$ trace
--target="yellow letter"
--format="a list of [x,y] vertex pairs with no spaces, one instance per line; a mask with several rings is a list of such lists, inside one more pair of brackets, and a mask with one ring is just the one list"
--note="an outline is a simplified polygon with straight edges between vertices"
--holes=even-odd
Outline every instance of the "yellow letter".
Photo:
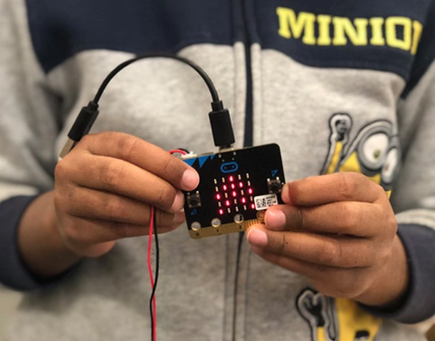
[[339,17],[333,17],[334,30],[334,34],[333,45],[347,45],[347,40],[344,34],[346,34],[353,45],[357,45],[359,46],[363,45],[367,45],[367,30],[368,20],[363,18],[359,18],[354,20],[355,27],[352,23],[349,18]]
[[[412,28],[412,24],[411,19],[404,17],[389,17],[386,21],[386,39],[389,46],[409,51],[411,48],[412,36],[411,38]],[[397,38],[397,26],[403,26],[403,39]]]
[[417,21],[414,21],[413,24],[414,33],[413,36],[413,41],[411,50],[411,54],[414,55],[416,54],[420,40],[423,29],[423,27],[421,23]]
[[330,30],[331,16],[327,15],[319,15],[318,14],[317,19],[319,26],[319,36],[317,41],[318,45],[327,46],[327,45],[331,45]]
[[304,12],[300,12],[298,18],[293,10],[288,8],[278,7],[277,10],[277,14],[279,18],[279,33],[282,37],[290,39],[292,36],[296,39],[298,39],[302,36],[302,32],[305,32],[302,40],[304,44],[310,45],[314,45],[316,41],[315,38],[314,31],[315,15],[311,13]]
[[384,19],[382,18],[371,18],[370,21],[371,26],[372,30],[372,36],[370,42],[371,45],[384,46],[385,44],[385,40],[383,34],[383,29]]

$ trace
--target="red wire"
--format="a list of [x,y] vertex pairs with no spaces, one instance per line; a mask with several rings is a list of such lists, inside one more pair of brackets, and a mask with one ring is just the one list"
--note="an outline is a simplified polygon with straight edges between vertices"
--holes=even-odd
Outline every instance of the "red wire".
[[185,150],[179,149],[174,149],[168,152],[171,154],[171,155],[177,153],[184,155],[187,155],[187,152]]
[[[154,280],[152,266],[151,261],[151,257],[152,241],[154,226],[154,214],[155,214],[153,205],[152,207],[151,205],[150,223],[149,228],[148,250],[147,260],[151,287],[152,289],[154,286]],[[152,301],[153,309],[153,314],[152,318],[153,328],[153,341],[157,341],[156,334],[156,299],[155,294]]]
[[[149,275],[151,287],[153,290],[154,286],[154,279],[152,267],[151,260],[152,240],[154,231],[154,220],[155,210],[153,206],[151,206],[149,232],[147,260]],[[156,335],[157,331],[156,310],[156,297],[154,294],[152,301],[153,313],[152,317],[153,331],[152,341],[156,341],[157,339]],[[175,149],[168,152],[171,154],[171,155],[177,153],[184,155],[188,153],[181,149]]]

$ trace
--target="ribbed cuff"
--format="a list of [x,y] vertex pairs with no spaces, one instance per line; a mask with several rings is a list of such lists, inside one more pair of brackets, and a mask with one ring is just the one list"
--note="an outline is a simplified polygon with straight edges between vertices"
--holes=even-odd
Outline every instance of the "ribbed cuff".
[[425,320],[435,315],[435,230],[421,225],[399,224],[398,234],[404,246],[407,256],[410,274],[410,279],[408,289],[406,295],[403,299],[401,305],[393,311],[384,311],[365,306],[368,311],[374,315],[384,318],[391,319],[404,323],[417,323]]
[[37,280],[26,268],[22,260],[18,249],[17,234],[19,223],[24,212],[28,206],[37,196],[16,196],[0,203],[0,282],[14,289],[21,290],[32,290],[40,287],[43,283]]

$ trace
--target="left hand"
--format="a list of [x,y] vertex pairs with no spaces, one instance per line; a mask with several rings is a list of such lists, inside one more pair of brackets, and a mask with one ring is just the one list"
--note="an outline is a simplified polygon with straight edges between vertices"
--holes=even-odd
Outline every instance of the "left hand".
[[337,173],[335,174],[312,177],[286,184],[283,188],[282,198],[286,205],[271,206],[267,211],[265,217],[265,225],[254,225],[247,232],[247,239],[251,244],[253,251],[268,261],[310,278],[317,290],[328,296],[351,298],[369,305],[387,305],[399,299],[405,291],[408,283],[408,273],[405,252],[397,234],[397,223],[386,193],[382,188],[361,174],[353,173]]

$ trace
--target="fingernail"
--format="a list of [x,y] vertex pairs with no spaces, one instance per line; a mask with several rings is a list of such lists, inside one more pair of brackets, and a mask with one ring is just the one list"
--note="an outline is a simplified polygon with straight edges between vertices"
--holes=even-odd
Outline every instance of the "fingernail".
[[182,180],[181,180],[183,188],[190,190],[196,188],[199,182],[199,177],[198,173],[194,170],[190,168],[187,168],[184,172],[182,176]]
[[285,203],[290,204],[290,195],[289,186],[286,184],[285,184],[282,189],[281,197],[284,202]]
[[267,227],[273,230],[280,230],[285,226],[286,222],[286,218],[284,213],[280,210],[271,210],[266,212],[265,221]]
[[174,212],[179,211],[183,208],[184,204],[184,196],[182,192],[178,192],[171,207],[171,210]]
[[267,245],[268,241],[267,235],[265,232],[258,228],[252,228],[248,231],[247,238],[249,242],[249,243],[255,246],[263,247]]

